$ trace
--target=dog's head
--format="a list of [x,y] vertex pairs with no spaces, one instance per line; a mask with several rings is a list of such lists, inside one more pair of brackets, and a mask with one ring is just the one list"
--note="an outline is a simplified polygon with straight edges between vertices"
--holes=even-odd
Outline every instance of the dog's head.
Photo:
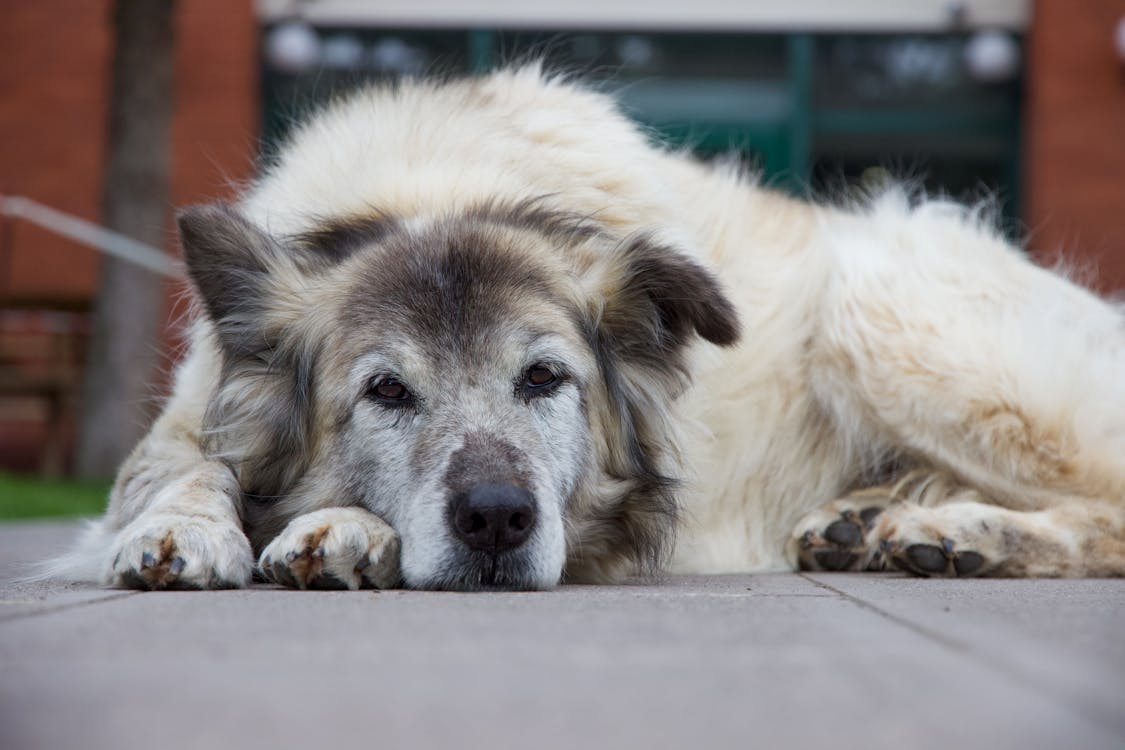
[[204,422],[214,451],[231,462],[246,492],[245,515],[252,538],[261,543],[294,513],[328,505],[362,505],[383,518],[401,534],[403,581],[414,588],[545,588],[567,578],[599,578],[658,563],[667,550],[675,522],[676,448],[668,407],[687,383],[686,348],[698,337],[727,346],[739,336],[736,315],[714,278],[691,259],[647,237],[612,238],[596,225],[528,203],[513,207],[487,206],[431,221],[374,216],[325,223],[298,237],[271,237],[222,204],[189,209],[179,217],[185,258],[222,352],[223,369]]

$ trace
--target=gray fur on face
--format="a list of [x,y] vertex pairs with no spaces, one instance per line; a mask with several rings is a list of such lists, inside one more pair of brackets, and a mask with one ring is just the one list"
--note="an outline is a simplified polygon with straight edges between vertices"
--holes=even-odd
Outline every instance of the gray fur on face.
[[[667,547],[676,517],[671,436],[663,432],[659,410],[683,388],[682,350],[696,333],[720,344],[735,340],[738,323],[713,279],[693,262],[644,238],[616,243],[589,223],[529,203],[510,208],[487,206],[442,221],[402,222],[382,217],[334,222],[290,241],[286,257],[278,243],[222,210],[208,214],[212,227],[190,222],[188,264],[215,323],[224,348],[224,376],[207,416],[218,454],[230,457],[249,499],[242,514],[250,537],[260,547],[293,515],[327,505],[364,505],[390,523],[402,537],[402,572],[406,585],[433,588],[543,588],[557,583],[565,567],[576,576],[605,565],[656,563]],[[492,555],[469,549],[453,536],[449,521],[450,498],[467,485],[499,481],[522,487],[533,496],[539,518],[530,539],[518,548]],[[547,367],[556,379],[545,393],[525,387],[532,366]],[[388,380],[402,385],[411,397],[395,404],[373,395],[373,389]],[[589,253],[601,253],[612,260],[593,282]],[[223,307],[224,283],[244,293],[238,306]]]

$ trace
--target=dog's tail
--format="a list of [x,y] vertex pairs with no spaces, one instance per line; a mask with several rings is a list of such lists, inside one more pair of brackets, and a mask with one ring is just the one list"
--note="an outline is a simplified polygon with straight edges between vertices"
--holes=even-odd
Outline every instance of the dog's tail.
[[73,582],[108,583],[112,562],[106,559],[114,533],[106,528],[103,519],[87,521],[77,537],[66,551],[48,559],[27,564],[17,577],[19,582],[40,582],[50,580]]

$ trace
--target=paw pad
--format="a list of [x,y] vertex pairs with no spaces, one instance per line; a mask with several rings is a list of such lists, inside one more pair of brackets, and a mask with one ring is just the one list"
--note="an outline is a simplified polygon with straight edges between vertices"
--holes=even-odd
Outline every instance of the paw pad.
[[856,547],[863,543],[863,533],[858,525],[850,520],[842,519],[830,524],[826,529],[823,536],[827,540],[843,547]]
[[808,530],[800,537],[798,558],[801,568],[811,570],[836,571],[862,569],[881,569],[882,564],[877,551],[872,555],[867,548],[865,538],[874,525],[875,520],[882,511],[882,507],[867,507],[857,512],[851,509],[842,510],[835,519],[823,527],[823,531]]
[[940,545],[921,543],[909,544],[904,547],[899,543],[889,540],[882,540],[881,547],[895,566],[901,570],[923,576],[955,576],[960,577],[971,576],[983,568],[985,561],[984,557],[975,551],[967,550],[958,551],[955,542],[948,538],[942,538]]
[[931,573],[944,572],[948,562],[943,550],[933,545],[915,544],[906,548],[905,553],[914,567],[922,572]]

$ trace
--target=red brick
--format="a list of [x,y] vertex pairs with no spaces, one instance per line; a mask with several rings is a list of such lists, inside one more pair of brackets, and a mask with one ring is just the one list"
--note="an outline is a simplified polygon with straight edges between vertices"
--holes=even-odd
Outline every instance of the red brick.
[[[0,168],[0,192],[22,195],[96,222],[100,217],[101,186],[106,143],[107,103],[112,48],[111,0],[6,0],[0,31]],[[257,27],[252,0],[192,0],[178,3],[175,95],[171,139],[171,201],[176,206],[231,195],[231,183],[249,178],[256,150],[259,110]],[[99,253],[24,222],[10,222],[0,229],[0,297],[87,301],[96,293]],[[28,424],[22,404],[0,401],[0,465],[28,467],[29,445],[38,445],[43,431]],[[161,381],[180,349],[175,325],[165,330],[166,355],[155,378]],[[184,298],[179,285],[168,284],[168,315],[171,323],[184,315]],[[177,252],[170,205],[167,220],[168,251]]]
[[1115,55],[1112,36],[1114,26],[1125,14],[1125,0],[1039,0],[1034,7],[1034,22],[1029,41],[1026,125],[1028,133],[1025,172],[1027,183],[1026,215],[1033,232],[1032,244],[1046,259],[1061,253],[1099,270],[1099,287],[1105,291],[1125,290],[1125,63]]
[[[99,215],[99,192],[103,162],[110,39],[107,0],[13,0],[5,4],[3,22],[0,26],[0,115],[0,192],[24,195],[73,214],[96,220]],[[96,252],[21,222],[5,234],[11,241],[0,251],[8,255],[9,274],[0,295],[88,297],[94,288],[98,261]]]

